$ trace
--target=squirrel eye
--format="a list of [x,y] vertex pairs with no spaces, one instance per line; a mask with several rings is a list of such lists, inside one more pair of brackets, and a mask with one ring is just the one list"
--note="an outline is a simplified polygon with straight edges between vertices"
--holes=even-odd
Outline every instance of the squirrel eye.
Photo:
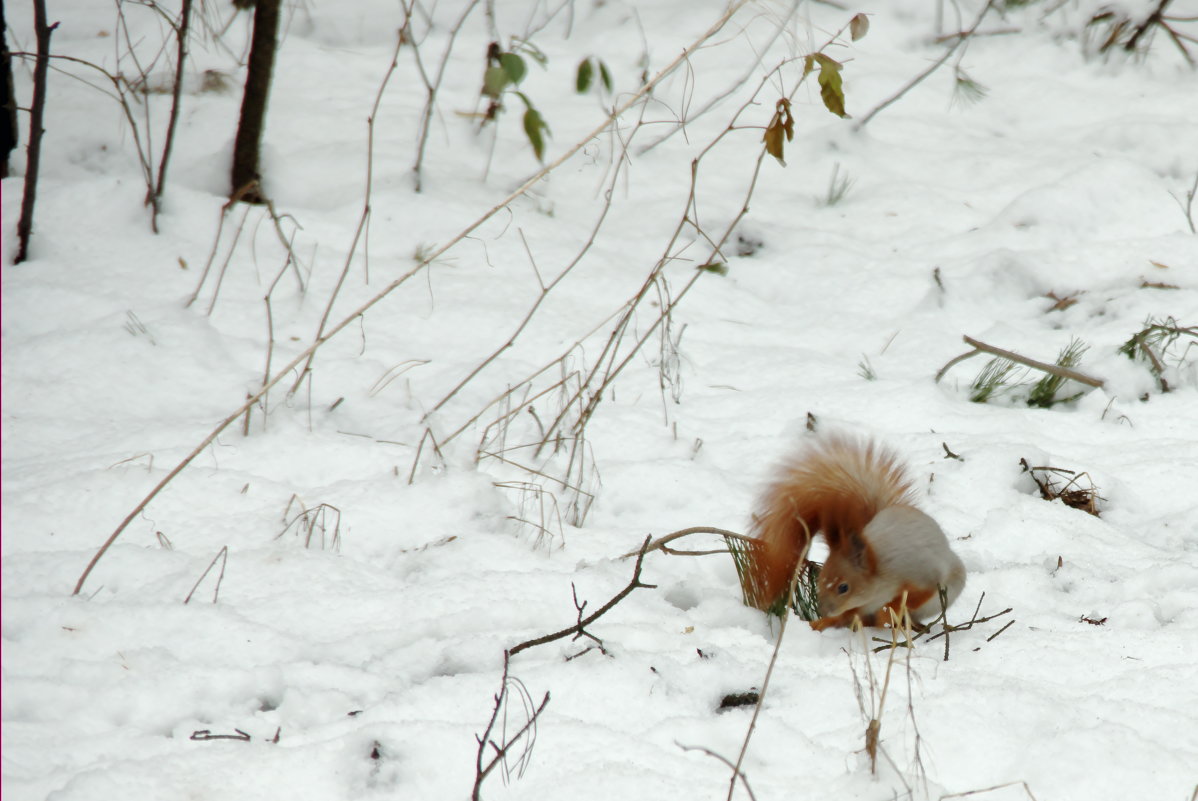
[[842,583],[837,587],[837,592],[841,595],[847,594],[850,588],[848,582]]

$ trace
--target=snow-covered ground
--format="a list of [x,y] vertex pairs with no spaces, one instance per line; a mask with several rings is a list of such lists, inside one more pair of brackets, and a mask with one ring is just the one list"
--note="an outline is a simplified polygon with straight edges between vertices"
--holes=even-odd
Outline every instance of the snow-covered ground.
[[[862,126],[868,114],[936,62],[983,10],[979,0],[870,0],[848,10],[820,3],[749,2],[600,136],[586,135],[714,26],[723,3],[588,1],[421,4],[368,129],[405,15],[394,0],[287,2],[264,144],[264,183],[277,211],[224,206],[250,20],[227,4],[201,4],[159,229],[151,234],[138,146],[160,157],[175,47],[163,15],[137,3],[53,2],[54,51],[136,78],[132,44],[155,92],[129,95],[136,135],[100,70],[72,61],[52,72],[31,260],[12,266],[25,153],[3,184],[3,788],[5,800],[462,798],[471,794],[508,647],[574,624],[628,585],[641,541],[693,525],[746,530],[754,495],[808,424],[871,435],[900,451],[970,575],[951,620],[1011,612],[952,635],[899,654],[880,704],[889,655],[852,632],[789,626],[742,766],[757,799],[940,797],[1188,800],[1198,782],[1198,346],[1186,335],[1162,353],[1169,390],[1117,350],[1151,320],[1198,326],[1198,208],[1185,209],[1198,172],[1198,76],[1160,30],[1145,58],[1098,57],[1080,35],[1097,2],[1022,3],[986,14],[966,47]],[[729,557],[646,556],[639,587],[587,628],[593,638],[566,638],[513,655],[505,706],[488,739],[516,744],[481,787],[486,798],[722,798],[746,734],[753,708],[716,711],[724,695],[761,687],[779,631],[743,602]],[[1014,396],[972,404],[969,387],[985,356],[936,372],[968,348],[963,335],[1046,362],[1076,337],[1089,347],[1077,369],[1106,381],[1069,404],[1033,409]],[[521,36],[539,51],[519,88],[549,124],[546,163],[584,142],[575,155],[488,217],[540,167],[520,125],[525,103],[508,91],[498,121],[479,129],[486,47],[496,36],[506,51]],[[316,351],[306,381],[294,370],[196,457],[131,522],[73,595],[86,564],[126,515],[264,381],[396,281],[393,289]],[[848,120],[829,114],[803,61],[861,11],[871,15],[865,38],[839,37],[823,51],[841,63]],[[1021,462],[1076,471],[1098,491],[1101,517],[1041,498]],[[777,99],[792,93],[795,127],[784,165],[759,153]],[[432,81],[451,42],[415,193],[419,122]],[[575,92],[575,66],[588,56],[608,67],[614,91]],[[7,4],[12,50],[34,49],[30,4]],[[879,717],[881,750],[876,775],[863,748],[867,723]],[[31,64],[17,62],[18,101],[29,102]],[[533,447],[563,413],[555,447]],[[516,735],[548,693],[532,737]],[[369,224],[356,239],[370,170]],[[679,547],[719,548],[721,540],[702,535]],[[1170,13],[1193,16],[1194,2],[1175,0]]]

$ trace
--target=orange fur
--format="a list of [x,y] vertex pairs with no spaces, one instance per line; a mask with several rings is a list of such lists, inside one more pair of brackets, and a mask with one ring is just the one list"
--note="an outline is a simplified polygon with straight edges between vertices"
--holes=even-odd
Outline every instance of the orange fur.
[[[758,608],[769,609],[787,595],[796,569],[804,561],[814,535],[824,536],[830,553],[820,577],[820,601],[825,616],[811,623],[814,629],[853,625],[855,619],[868,626],[887,625],[905,610],[911,620],[929,611],[922,608],[937,596],[941,585],[949,590],[949,603],[964,585],[964,568],[933,520],[915,508],[912,482],[892,451],[842,435],[826,435],[814,440],[780,468],[776,479],[762,492],[751,528],[756,541],[749,550],[745,584],[747,599]],[[870,525],[884,509],[888,512]]]
[[781,466],[778,478],[768,486],[759,500],[751,530],[760,543],[750,550],[750,566],[756,583],[750,600],[757,608],[768,609],[787,591],[796,568],[805,557],[813,536],[821,532],[833,552],[845,548],[848,538],[859,534],[881,508],[910,500],[911,483],[891,452],[839,435],[829,435]]

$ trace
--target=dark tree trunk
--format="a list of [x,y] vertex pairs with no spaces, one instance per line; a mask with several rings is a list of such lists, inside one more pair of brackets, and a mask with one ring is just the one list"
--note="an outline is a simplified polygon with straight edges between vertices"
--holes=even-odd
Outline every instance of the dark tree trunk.
[[265,201],[260,184],[259,154],[275,57],[279,19],[280,0],[256,0],[252,40],[240,118],[234,146],[231,194],[233,200],[256,203]]
[[27,256],[29,238],[31,234],[37,183],[48,72],[49,52],[51,32],[58,25],[51,26],[47,24],[45,0],[33,0],[35,34],[37,45],[37,53],[34,72],[33,95],[31,105],[29,142],[27,150],[27,163],[21,214],[17,228],[19,247],[14,264],[23,262]]
[[0,0],[0,63],[0,135],[0,178],[9,176],[9,158],[11,151],[16,148],[18,141],[17,115],[11,68],[11,54],[7,45],[7,35],[3,0]]

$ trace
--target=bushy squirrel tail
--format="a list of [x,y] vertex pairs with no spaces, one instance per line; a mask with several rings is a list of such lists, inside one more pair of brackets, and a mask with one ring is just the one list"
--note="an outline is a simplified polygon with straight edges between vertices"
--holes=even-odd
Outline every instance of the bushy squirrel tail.
[[746,598],[753,606],[767,611],[786,595],[797,567],[805,559],[813,536],[822,532],[831,550],[838,551],[849,535],[858,534],[877,513],[888,506],[913,502],[913,485],[894,453],[872,442],[841,434],[829,434],[816,437],[778,468],[774,478],[758,499],[750,530],[757,541],[748,548],[746,569],[742,578]]

